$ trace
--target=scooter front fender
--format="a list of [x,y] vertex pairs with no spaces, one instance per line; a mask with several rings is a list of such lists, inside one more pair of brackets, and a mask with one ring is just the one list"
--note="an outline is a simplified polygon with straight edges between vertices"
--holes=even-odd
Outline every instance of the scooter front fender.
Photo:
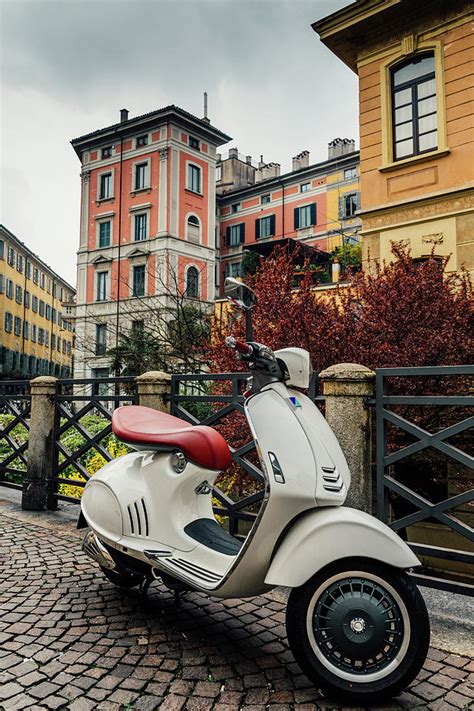
[[361,557],[383,562],[395,567],[404,569],[419,566],[420,562],[406,544],[394,531],[377,519],[366,513],[352,508],[336,506],[312,510],[296,520],[281,541],[274,555],[265,579],[265,583],[272,586],[300,587],[317,572],[329,564],[345,558]]

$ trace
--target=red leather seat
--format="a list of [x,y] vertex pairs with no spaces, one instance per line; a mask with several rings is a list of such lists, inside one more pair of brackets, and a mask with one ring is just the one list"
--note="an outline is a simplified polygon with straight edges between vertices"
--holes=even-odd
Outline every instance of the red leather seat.
[[223,470],[231,464],[231,456],[229,448],[223,437],[213,428],[202,425],[194,426],[178,418],[144,406],[123,406],[114,411],[112,419],[112,428],[115,435],[120,439],[131,444],[148,445],[152,448],[156,446],[175,448],[181,450],[189,460],[205,468],[212,470]]

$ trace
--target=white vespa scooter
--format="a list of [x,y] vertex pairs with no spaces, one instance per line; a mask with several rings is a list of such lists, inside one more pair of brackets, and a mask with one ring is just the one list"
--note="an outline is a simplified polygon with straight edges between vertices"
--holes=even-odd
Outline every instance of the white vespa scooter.
[[[209,426],[195,425],[146,407],[128,406],[115,410],[111,424],[117,437],[138,450],[110,462],[88,481],[82,499],[82,517],[90,528],[83,542],[83,550],[98,563],[109,580],[126,589],[158,577],[173,590],[196,590],[221,598],[255,596],[275,586],[291,587],[286,616],[288,640],[298,664],[315,683],[341,698],[368,703],[397,694],[413,680],[425,660],[429,642],[429,621],[423,598],[406,571],[420,563],[405,543],[387,526],[364,512],[342,506],[350,485],[350,473],[338,441],[315,404],[297,389],[309,387],[311,368],[308,352],[295,347],[273,352],[266,346],[252,342],[239,342],[230,336],[225,345],[236,349],[253,373],[253,381],[245,401],[245,411],[265,475],[265,497],[257,518],[245,542],[233,537],[217,523],[212,510],[212,486],[218,474],[232,463],[229,447],[220,434]],[[237,280],[226,280],[231,302],[245,309],[253,306],[253,292]]]

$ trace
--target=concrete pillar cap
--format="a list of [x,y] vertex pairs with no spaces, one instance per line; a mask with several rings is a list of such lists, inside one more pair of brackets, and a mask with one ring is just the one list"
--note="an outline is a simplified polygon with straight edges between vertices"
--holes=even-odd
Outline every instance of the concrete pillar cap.
[[150,371],[140,375],[136,377],[136,381],[141,383],[161,381],[171,381],[171,375],[162,371]]
[[354,363],[340,363],[329,367],[320,373],[318,377],[322,380],[333,380],[356,381],[369,381],[375,379],[375,373],[368,368],[362,365]]
[[36,385],[55,385],[58,379],[52,376],[40,376],[31,380],[30,383],[31,386]]

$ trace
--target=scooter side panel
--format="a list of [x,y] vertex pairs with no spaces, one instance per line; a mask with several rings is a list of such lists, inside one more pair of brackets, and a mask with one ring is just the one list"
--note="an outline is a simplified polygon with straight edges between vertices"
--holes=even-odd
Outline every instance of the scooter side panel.
[[298,587],[302,585],[317,572],[332,562],[346,558],[362,557],[380,561],[395,567],[404,569],[419,566],[420,562],[400,537],[391,529],[377,519],[364,512],[346,507],[328,507],[313,510],[296,521],[281,543],[273,559],[265,579],[266,584],[274,586],[279,585],[291,587]]

